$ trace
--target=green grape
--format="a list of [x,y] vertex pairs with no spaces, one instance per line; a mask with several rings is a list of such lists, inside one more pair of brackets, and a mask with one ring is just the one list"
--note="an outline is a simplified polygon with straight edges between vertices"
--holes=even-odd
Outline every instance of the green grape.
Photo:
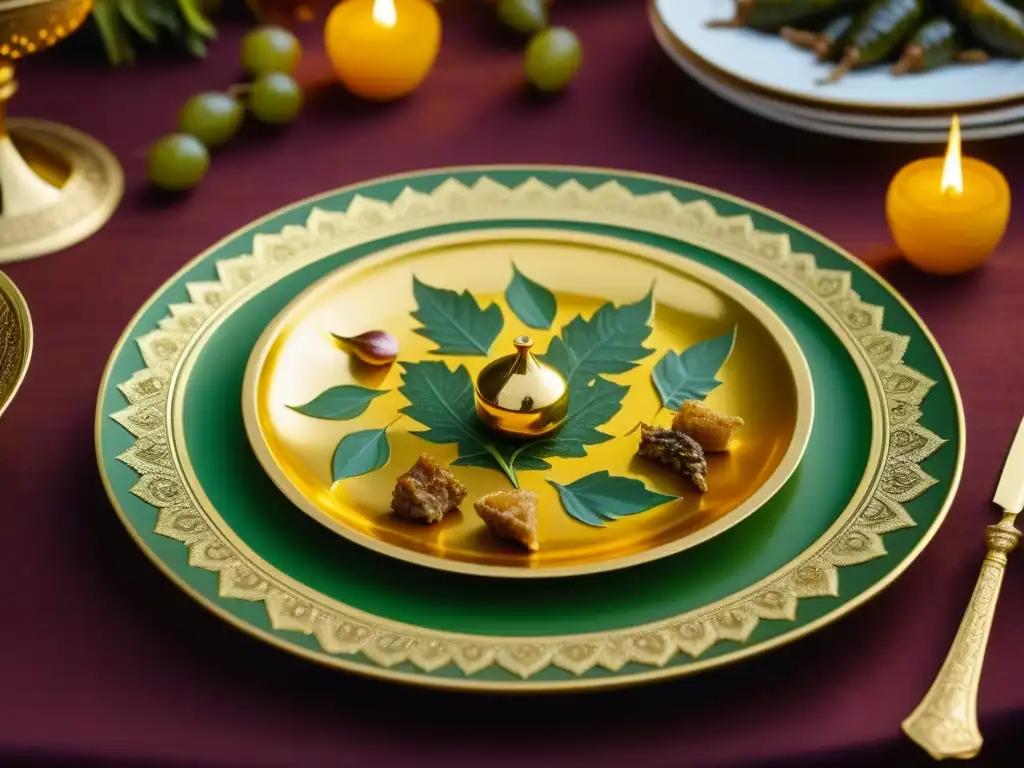
[[209,154],[203,143],[192,135],[180,133],[165,136],[152,145],[147,155],[147,171],[150,182],[159,188],[171,191],[182,191],[192,188],[202,180],[209,166]]
[[546,92],[553,92],[562,90],[571,82],[582,64],[582,47],[576,35],[568,29],[561,27],[553,27],[533,36],[527,47],[525,57],[525,73],[527,81],[537,89]]
[[547,12],[545,0],[497,0],[497,14],[502,23],[515,31],[527,34],[533,34],[539,32],[547,26]]
[[255,118],[261,122],[271,124],[281,124],[291,122],[300,111],[303,101],[303,92],[294,79],[283,73],[272,72],[261,76],[252,85],[248,99],[249,108]]
[[272,72],[290,73],[298,65],[302,51],[301,44],[295,35],[285,28],[277,26],[261,26],[250,31],[242,38],[241,55],[243,69],[256,76]]
[[228,94],[216,92],[203,92],[190,97],[179,114],[179,128],[182,133],[189,134],[197,138],[208,147],[218,146],[233,138],[241,126],[244,116],[244,110],[240,102]]

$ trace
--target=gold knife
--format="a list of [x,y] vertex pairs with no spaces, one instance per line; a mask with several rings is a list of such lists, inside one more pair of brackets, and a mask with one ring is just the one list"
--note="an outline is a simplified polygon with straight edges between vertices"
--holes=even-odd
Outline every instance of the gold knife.
[[917,708],[902,724],[903,730],[935,759],[953,758],[970,759],[980,752],[983,740],[977,724],[977,707],[978,691],[985,651],[1009,553],[1017,546],[1022,534],[1014,526],[1015,519],[1024,507],[1024,420],[1015,436],[994,496],[994,503],[1004,511],[1000,523],[986,527],[987,553],[972,597],[947,657],[934,683]]

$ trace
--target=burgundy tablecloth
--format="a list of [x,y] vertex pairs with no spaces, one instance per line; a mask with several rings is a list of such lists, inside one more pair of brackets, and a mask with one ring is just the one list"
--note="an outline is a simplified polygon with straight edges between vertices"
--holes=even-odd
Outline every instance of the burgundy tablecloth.
[[[173,128],[178,107],[194,90],[227,86],[236,76],[238,28],[227,27],[205,63],[173,60],[117,72],[56,51],[26,65],[12,112],[67,122],[104,140],[124,163],[129,188],[117,216],[96,237],[63,253],[6,268],[29,300],[36,324],[36,355],[22,391],[0,425],[0,764],[14,759],[136,765],[341,766],[671,766],[803,763],[860,765],[884,755],[911,764],[922,754],[899,734],[899,724],[929,685],[952,638],[983,557],[982,530],[995,514],[989,503],[1002,458],[1024,409],[1023,216],[1018,217],[998,254],[982,272],[954,280],[928,279],[890,261],[882,197],[892,172],[927,150],[818,138],[764,122],[723,104],[673,69],[651,39],[642,0],[560,0],[555,17],[578,31],[587,52],[583,74],[561,100],[535,101],[521,95],[520,54],[474,14],[449,19],[438,68],[414,99],[384,107],[362,106],[336,92],[316,93],[302,120],[280,135],[252,135],[217,155],[206,182],[189,198],[172,206],[145,193],[143,152],[155,137]],[[925,318],[947,353],[962,388],[969,434],[965,479],[948,520],[912,569],[878,598],[835,625],[790,647],[720,671],[646,689],[606,695],[542,699],[481,699],[394,687],[324,670],[264,646],[208,615],[155,571],[126,536],[104,496],[93,458],[93,416],[99,377],[108,354],[130,316],[166,278],[201,250],[256,217],[317,192],[376,176],[434,166],[499,162],[569,163],[624,168],[692,180],[755,201],[806,223],[882,269]],[[988,760],[1022,752],[1012,742],[1024,719],[1024,561],[1011,564],[990,645],[980,704]],[[968,152],[1000,165],[1017,189],[1024,189],[1024,143],[1012,140],[969,147]],[[324,65],[315,29],[303,76],[313,79]]]

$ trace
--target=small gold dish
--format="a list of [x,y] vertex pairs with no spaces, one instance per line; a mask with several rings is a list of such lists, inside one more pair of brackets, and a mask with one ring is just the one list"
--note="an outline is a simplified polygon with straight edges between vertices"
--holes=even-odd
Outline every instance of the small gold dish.
[[[753,513],[775,494],[799,463],[813,424],[813,390],[809,369],[796,340],[770,308],[723,274],[673,253],[599,235],[541,230],[498,229],[445,234],[426,243],[416,240],[342,267],[310,286],[267,328],[251,352],[242,402],[248,434],[259,461],[284,494],[307,514],[338,535],[390,557],[440,570],[498,578],[556,578],[611,571],[671,555],[707,540]],[[577,317],[592,318],[605,306],[635,305],[657,279],[651,332],[643,347],[652,351],[640,365],[602,379],[602,395],[621,404],[614,416],[589,431],[586,412],[578,424],[564,413],[566,405],[586,411],[582,387],[556,367],[571,390],[568,401],[551,409],[565,394],[565,384],[513,390],[513,383],[551,380],[551,374],[535,374],[553,363],[540,355],[549,345],[514,313],[506,295],[513,259],[517,268],[542,280],[558,304],[552,339]],[[744,418],[743,434],[727,452],[709,457],[709,492],[701,495],[655,464],[634,459],[640,435],[626,433],[640,421],[648,422],[663,401],[652,383],[652,368],[670,350],[685,350],[734,326],[742,329],[708,407]],[[438,356],[435,341],[421,334],[414,280],[471,292],[481,308],[496,305],[505,321],[486,348]],[[584,525],[562,510],[560,492],[547,481],[568,482],[599,472],[640,478],[658,492],[680,494],[679,501],[599,527]],[[391,505],[397,480],[425,451],[469,489],[461,511],[432,526],[414,525],[395,517]],[[493,537],[470,503],[513,482],[498,462],[511,464],[519,488],[539,494],[538,551],[528,552]],[[459,444],[424,440],[426,425],[404,412],[410,364],[425,364],[453,386],[415,400],[438,408],[437,419],[456,431],[429,437],[466,440],[462,456],[478,448],[495,459],[460,462]],[[400,363],[377,370],[354,364],[337,346],[330,333],[357,327],[386,329],[400,341]],[[389,461],[378,470],[336,482],[332,457],[345,436],[386,427]],[[361,415],[345,420],[310,418],[292,408],[337,385],[381,390]],[[570,458],[536,443],[562,438],[570,442],[594,440]],[[513,348],[513,338],[533,335],[534,344]],[[522,411],[523,395],[532,397],[532,413]]]
[[481,371],[475,382],[475,399],[477,412],[484,423],[491,429],[505,436],[518,439],[528,439],[550,434],[563,424],[567,415],[569,400],[568,386],[563,376],[552,367],[540,361],[532,354],[533,340],[528,336],[522,335],[513,340],[517,353],[494,360]]

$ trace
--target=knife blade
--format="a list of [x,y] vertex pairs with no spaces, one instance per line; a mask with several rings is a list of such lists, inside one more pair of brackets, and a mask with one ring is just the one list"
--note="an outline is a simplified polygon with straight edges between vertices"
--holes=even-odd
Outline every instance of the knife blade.
[[994,503],[1008,513],[1019,514],[1024,508],[1024,420],[1022,420],[1015,437],[1008,455],[994,495]]

